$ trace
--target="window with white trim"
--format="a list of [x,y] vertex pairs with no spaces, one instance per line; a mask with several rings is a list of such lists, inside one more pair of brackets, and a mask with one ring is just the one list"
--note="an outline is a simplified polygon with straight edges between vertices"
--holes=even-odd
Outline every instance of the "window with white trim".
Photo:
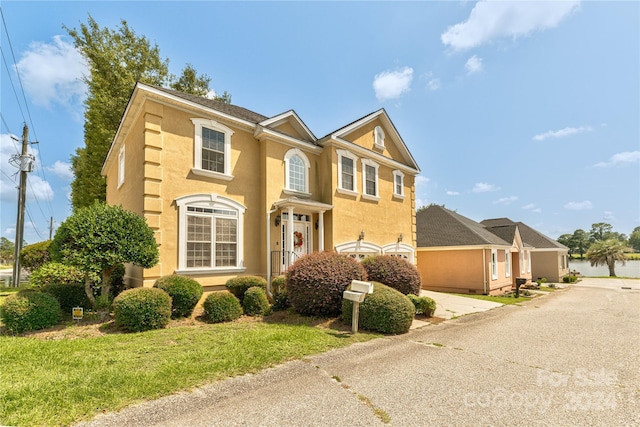
[[531,262],[530,251],[526,251],[525,256],[526,256],[527,272],[527,273],[531,273]]
[[176,200],[179,211],[179,226],[178,257],[179,271],[185,273],[191,271],[195,272],[208,271],[237,271],[243,267],[242,256],[242,245],[244,206],[228,198],[211,194],[199,194],[180,198]]
[[524,266],[525,261],[524,252],[522,249],[519,253],[520,267],[520,274],[524,274],[525,270],[525,264]]
[[337,150],[338,158],[338,190],[344,190],[349,193],[357,194],[357,184],[356,165],[357,157],[348,151],[339,149]]
[[119,152],[118,159],[118,183],[117,187],[119,188],[124,184],[125,176],[125,146],[123,145],[120,150]]
[[285,191],[309,194],[309,175],[310,163],[306,155],[300,149],[291,149],[286,153],[284,158],[285,166]]
[[491,253],[491,268],[492,280],[497,280],[498,278],[498,267],[497,254],[497,250],[492,248]]
[[378,182],[378,164],[368,159],[362,159],[362,170],[363,192],[363,196],[376,199],[379,197]]
[[192,170],[195,174],[228,180],[232,179],[231,170],[231,137],[234,132],[229,128],[213,120],[207,119],[191,119],[195,129],[194,152],[194,166]]
[[505,250],[505,275],[506,277],[510,277],[511,275],[511,255],[509,250]]
[[399,170],[395,170],[394,172],[393,170],[394,184],[394,193],[393,193],[395,197],[402,198],[404,197],[404,174],[400,171]]
[[374,146],[379,149],[384,149],[385,147],[385,135],[384,131],[381,126],[376,126],[374,130]]

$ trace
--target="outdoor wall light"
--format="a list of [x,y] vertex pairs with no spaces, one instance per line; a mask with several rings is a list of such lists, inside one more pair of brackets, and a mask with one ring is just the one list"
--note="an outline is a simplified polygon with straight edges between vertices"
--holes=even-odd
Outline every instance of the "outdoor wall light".
[[359,235],[358,240],[358,241],[362,241],[364,239],[365,235],[364,230],[362,230]]
[[281,216],[279,213],[275,218],[275,226],[278,227],[281,223]]
[[398,237],[397,242],[400,243],[403,241],[403,235],[401,232]]

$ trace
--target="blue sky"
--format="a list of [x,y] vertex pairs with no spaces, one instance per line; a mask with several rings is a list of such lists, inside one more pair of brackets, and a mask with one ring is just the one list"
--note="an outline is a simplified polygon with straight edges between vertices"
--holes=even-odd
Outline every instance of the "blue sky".
[[170,72],[179,75],[186,62],[212,77],[211,89],[231,92],[233,103],[270,117],[293,108],[318,138],[384,106],[422,170],[415,187],[419,206],[435,202],[477,221],[501,216],[521,221],[554,238],[600,221],[610,223],[614,230],[628,235],[640,222],[640,6],[639,2],[334,2],[37,2],[4,0],[1,5],[4,20],[0,37],[2,49],[0,167],[1,236],[14,240],[17,208],[16,168],[8,162],[20,147],[10,136],[20,138],[25,120],[30,127],[31,152],[37,155],[37,169],[29,175],[25,238],[30,244],[48,238],[50,216],[57,227],[70,213],[70,157],[83,143],[83,86],[79,78],[86,69],[62,26],[77,28],[91,14],[100,25],[116,29],[122,18],[137,32],[158,45],[162,56],[170,59]]

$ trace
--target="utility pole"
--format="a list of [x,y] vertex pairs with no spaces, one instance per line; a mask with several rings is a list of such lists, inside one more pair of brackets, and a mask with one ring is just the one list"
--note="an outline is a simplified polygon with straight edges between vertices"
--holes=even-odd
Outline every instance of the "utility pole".
[[27,173],[32,171],[33,165],[33,156],[27,154],[28,140],[28,126],[25,124],[23,128],[21,156],[19,160],[20,176],[20,185],[18,189],[18,207],[16,227],[16,236],[14,258],[13,277],[13,287],[19,287],[20,279],[20,264],[19,255],[21,251],[24,238],[24,216],[26,199]]
[[53,217],[50,217],[49,235],[49,240],[52,240],[53,228]]

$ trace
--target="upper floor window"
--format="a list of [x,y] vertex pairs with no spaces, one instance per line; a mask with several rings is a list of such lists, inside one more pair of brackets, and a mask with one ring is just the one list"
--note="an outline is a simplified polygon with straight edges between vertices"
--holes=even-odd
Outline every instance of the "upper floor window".
[[176,203],[179,209],[179,227],[178,252],[179,272],[194,272],[222,270],[227,271],[236,271],[243,268],[242,253],[243,217],[245,209],[242,205],[230,199],[212,194],[198,194],[177,199]]
[[234,132],[229,128],[213,120],[207,119],[191,119],[195,128],[194,155],[194,165],[192,172],[196,174],[228,180],[232,179],[230,159],[231,157],[231,137]]
[[403,198],[404,196],[404,174],[400,171],[399,170],[395,170],[394,172],[393,170],[394,184],[394,193],[393,193],[395,197]]
[[384,131],[381,126],[376,126],[374,130],[374,146],[379,149],[384,149],[385,147],[385,135]]
[[310,164],[306,155],[300,149],[290,149],[285,155],[285,192],[287,191],[299,193],[309,194],[309,172]]
[[362,162],[363,171],[362,169],[363,179],[363,196],[376,199],[379,197],[378,182],[378,165],[374,162],[368,159],[363,159]]
[[125,176],[125,146],[123,145],[120,150],[119,152],[118,159],[118,188],[124,184]]
[[357,186],[356,165],[357,157],[346,150],[337,150],[338,158],[338,190],[345,190],[342,192],[357,194]]

